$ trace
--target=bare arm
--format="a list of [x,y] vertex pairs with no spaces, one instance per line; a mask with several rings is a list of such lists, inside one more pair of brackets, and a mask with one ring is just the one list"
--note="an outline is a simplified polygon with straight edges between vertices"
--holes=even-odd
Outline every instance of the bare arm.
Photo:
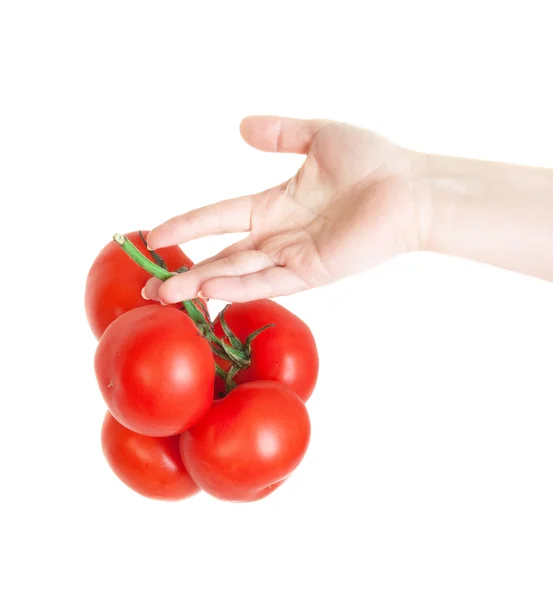
[[170,303],[200,295],[230,301],[243,301],[289,294],[329,283],[364,270],[401,253],[425,250],[460,256],[553,281],[553,171],[473,160],[421,154],[401,148],[375,133],[346,124],[320,120],[302,120],[277,117],[250,117],[243,121],[241,131],[245,140],[259,150],[271,152],[293,152],[307,155],[304,164],[291,179],[272,189],[203,207],[171,219],[152,230],[147,241],[153,249],[186,242],[202,236],[232,232],[248,232],[248,237],[164,283],[151,279],[143,292],[145,297]]
[[425,158],[420,175],[421,184],[429,195],[430,201],[429,227],[423,249],[461,257],[553,281],[553,170],[490,162],[431,155]]

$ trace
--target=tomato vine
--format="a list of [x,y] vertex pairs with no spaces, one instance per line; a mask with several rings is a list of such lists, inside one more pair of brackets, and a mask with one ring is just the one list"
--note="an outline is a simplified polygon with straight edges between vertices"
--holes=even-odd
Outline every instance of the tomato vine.
[[[216,374],[224,380],[227,393],[231,391],[235,386],[233,378],[240,370],[248,368],[251,364],[251,344],[255,338],[268,328],[274,327],[273,323],[266,325],[249,334],[243,344],[232,331],[225,320],[225,312],[230,305],[226,306],[218,316],[225,336],[230,343],[226,342],[224,338],[217,337],[213,331],[213,324],[206,309],[199,299],[182,301],[183,308],[194,323],[201,334],[209,344],[213,353],[220,358],[228,361],[232,364],[227,372],[215,363]],[[155,252],[150,251],[153,261],[144,256],[124,234],[115,234],[113,239],[127,255],[134,262],[152,276],[162,281],[166,281],[184,270],[179,269],[174,272],[168,271],[164,262]],[[146,246],[146,241],[141,234],[140,238]]]

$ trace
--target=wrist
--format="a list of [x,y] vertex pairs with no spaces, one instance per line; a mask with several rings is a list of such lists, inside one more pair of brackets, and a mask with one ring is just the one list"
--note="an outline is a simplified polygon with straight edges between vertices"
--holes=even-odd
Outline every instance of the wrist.
[[436,201],[436,191],[432,182],[431,165],[431,156],[425,153],[409,151],[410,179],[413,199],[414,213],[414,219],[418,244],[416,249],[420,251],[429,251],[433,237],[432,233],[434,214],[435,210],[433,205]]
[[[470,234],[470,227],[467,223],[470,219],[470,212],[473,208],[474,200],[478,195],[477,185],[470,166],[470,161],[455,158],[429,154],[422,154],[418,161],[418,172],[417,185],[419,193],[427,207],[428,215],[425,228],[421,236],[421,250],[425,251],[449,254],[456,254],[455,248],[462,237]],[[467,231],[462,232],[466,224]]]
[[418,185],[419,193],[426,199],[429,213],[427,231],[421,242],[421,249],[460,257],[543,278],[553,280],[553,171],[523,166],[425,154],[423,159],[419,159]]

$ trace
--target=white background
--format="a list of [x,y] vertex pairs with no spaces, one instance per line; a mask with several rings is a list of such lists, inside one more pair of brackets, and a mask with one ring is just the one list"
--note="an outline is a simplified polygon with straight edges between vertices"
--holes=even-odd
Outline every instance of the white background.
[[[83,314],[84,279],[92,259],[115,232],[150,227],[173,215],[215,200],[265,189],[293,175],[302,157],[265,155],[244,145],[237,130],[241,118],[251,112],[340,119],[370,128],[417,150],[553,167],[552,69],[553,41],[546,1],[502,2],[315,2],[35,2],[5,0],[0,7],[0,198],[3,248],[0,543],[2,552],[1,598],[268,598],[435,599],[549,598],[553,597],[553,382],[551,377],[553,284],[463,261],[432,255],[407,256],[334,286],[282,300],[310,324],[320,347],[321,373],[317,391],[309,402],[314,436],[307,457],[290,481],[274,494],[258,504],[231,505],[203,496],[176,505],[145,500],[121,485],[102,458],[99,437],[104,408],[93,374],[94,341]],[[222,247],[226,240],[204,239],[185,248],[197,261]]]

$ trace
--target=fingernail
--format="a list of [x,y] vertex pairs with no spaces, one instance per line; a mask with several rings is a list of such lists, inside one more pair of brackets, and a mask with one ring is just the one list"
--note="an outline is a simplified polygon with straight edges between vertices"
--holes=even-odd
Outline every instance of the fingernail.
[[151,248],[147,243],[147,248],[149,251],[153,251],[155,249]]
[[160,299],[159,301],[162,306],[167,306],[168,304],[164,302]]
[[144,286],[141,291],[141,295],[143,299],[148,300],[150,300],[146,293],[146,289]]
[[206,296],[205,296],[201,290],[199,291],[198,292],[197,296],[202,299],[206,299],[208,297]]

